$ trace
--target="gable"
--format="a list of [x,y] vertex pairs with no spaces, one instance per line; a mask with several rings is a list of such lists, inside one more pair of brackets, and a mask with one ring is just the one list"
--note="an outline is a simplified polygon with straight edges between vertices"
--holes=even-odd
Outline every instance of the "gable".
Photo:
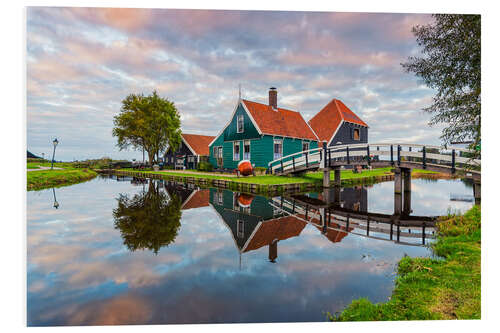
[[[257,138],[260,137],[259,131],[246,111],[241,103],[239,103],[229,123],[226,127],[223,132],[224,141],[244,140],[245,139]],[[237,127],[237,122],[239,116],[243,116],[243,132],[238,134]]]
[[344,122],[352,123],[366,128],[369,126],[338,99],[333,99],[308,122],[321,141],[330,141]]

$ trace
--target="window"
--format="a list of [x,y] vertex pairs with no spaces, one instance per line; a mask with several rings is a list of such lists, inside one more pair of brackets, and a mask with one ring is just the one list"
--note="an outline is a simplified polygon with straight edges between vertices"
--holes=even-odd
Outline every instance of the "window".
[[353,139],[359,141],[360,139],[360,130],[356,128],[356,129],[353,130]]
[[302,145],[302,151],[306,151],[310,149],[309,146],[310,148],[310,143],[308,142],[303,142]]
[[218,152],[217,157],[219,158],[223,158],[223,147],[219,146],[218,148]]
[[237,133],[243,133],[244,131],[244,116],[242,115],[238,115],[237,118]]
[[251,141],[248,140],[244,141],[244,152],[243,159],[248,160],[250,160],[250,142]]
[[240,142],[233,142],[233,161],[238,161],[240,158]]
[[215,199],[218,205],[223,205],[223,192],[221,191],[217,191],[215,194]]
[[240,238],[244,238],[244,221],[242,220],[237,220],[237,237]]
[[283,149],[283,147],[282,140],[279,139],[275,139],[274,142],[274,159],[278,159],[282,157]]

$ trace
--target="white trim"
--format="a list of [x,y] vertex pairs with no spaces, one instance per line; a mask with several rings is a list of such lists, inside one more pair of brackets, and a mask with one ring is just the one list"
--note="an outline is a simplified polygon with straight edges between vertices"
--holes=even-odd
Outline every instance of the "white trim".
[[222,129],[215,137],[213,141],[209,143],[209,147],[215,142],[224,131],[231,122],[241,101],[239,98],[238,101],[236,105],[228,122]]
[[329,147],[333,139],[344,122],[345,122],[342,116],[341,115],[342,119],[341,122],[339,124],[331,137],[327,143],[327,147]]
[[209,147],[219,138],[221,134],[223,134],[226,128],[230,125],[233,118],[237,110],[239,105],[241,104],[255,127],[257,130],[259,134],[263,134],[259,127],[258,128],[257,124],[251,115],[242,99],[239,99],[237,104],[236,105],[228,122],[216,136],[212,142],[210,142]]
[[182,135],[181,133],[181,138],[182,140],[188,148],[192,153],[194,155],[198,155],[187,142]]
[[[244,115],[238,115],[237,118],[237,130],[236,132],[237,134],[244,133],[245,128],[244,123]],[[240,117],[242,120],[242,127],[240,132],[239,126],[240,120],[239,122]]]
[[252,122],[254,126],[257,130],[259,134],[263,134],[256,122],[252,115],[251,114],[243,100],[241,100],[243,107]]
[[263,220],[260,220],[257,225],[252,232],[243,246],[241,250],[242,254],[245,250],[246,251],[247,246],[248,246],[253,238],[264,222]]
[[182,204],[181,206],[181,210],[183,210],[183,208],[186,204],[195,194],[195,193],[199,191],[200,190],[194,190]]
[[[240,141],[234,141],[232,147],[232,160],[235,161],[240,161],[241,150],[241,146]],[[238,147],[238,159],[235,159],[235,150],[236,144]]]

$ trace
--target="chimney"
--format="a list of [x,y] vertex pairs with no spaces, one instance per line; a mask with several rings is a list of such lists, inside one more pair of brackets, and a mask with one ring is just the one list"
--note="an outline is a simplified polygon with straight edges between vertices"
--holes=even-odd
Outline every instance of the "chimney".
[[275,110],[277,110],[277,91],[275,87],[271,87],[269,90],[269,106],[270,106]]

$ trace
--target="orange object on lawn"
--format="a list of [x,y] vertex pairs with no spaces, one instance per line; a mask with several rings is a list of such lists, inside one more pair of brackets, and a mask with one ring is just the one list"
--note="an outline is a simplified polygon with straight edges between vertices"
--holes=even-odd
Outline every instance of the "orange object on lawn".
[[238,169],[241,175],[246,176],[251,175],[253,172],[253,168],[250,161],[248,160],[244,160],[238,163]]

